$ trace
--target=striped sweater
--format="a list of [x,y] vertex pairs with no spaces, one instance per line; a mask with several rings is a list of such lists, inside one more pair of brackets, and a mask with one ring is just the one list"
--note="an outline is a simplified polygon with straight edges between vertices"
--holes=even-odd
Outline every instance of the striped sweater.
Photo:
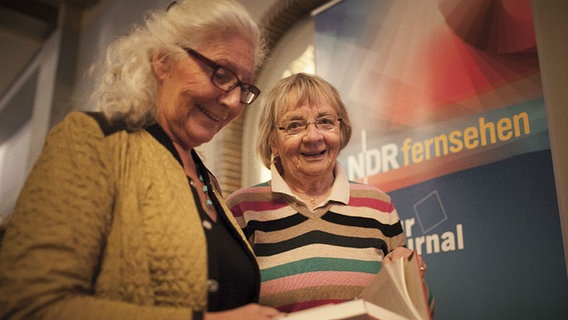
[[272,180],[234,193],[226,201],[252,245],[261,269],[261,284],[260,303],[276,307],[285,312],[295,311],[323,304],[353,299],[367,286],[381,267],[383,255],[405,243],[401,223],[389,196],[375,187],[349,181],[340,166],[336,164],[335,179],[330,196],[312,211],[304,202],[293,194],[276,170],[272,169]]

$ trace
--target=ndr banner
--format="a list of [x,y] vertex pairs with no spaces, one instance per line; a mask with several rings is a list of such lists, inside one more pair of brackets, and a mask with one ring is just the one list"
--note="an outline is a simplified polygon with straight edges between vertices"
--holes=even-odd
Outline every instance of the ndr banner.
[[568,282],[563,255],[560,223],[530,1],[480,0],[343,0],[315,15],[315,46],[316,72],[339,89],[350,113],[354,129],[352,140],[339,157],[351,179],[376,185],[390,194],[402,219],[409,246],[423,255],[428,265],[428,281],[437,301],[435,319],[568,319]]

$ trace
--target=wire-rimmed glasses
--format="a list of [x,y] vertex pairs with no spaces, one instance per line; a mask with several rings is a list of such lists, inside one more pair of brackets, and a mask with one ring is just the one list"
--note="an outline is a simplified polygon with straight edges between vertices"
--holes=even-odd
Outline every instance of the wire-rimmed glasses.
[[282,131],[288,135],[296,135],[307,130],[308,126],[312,124],[320,131],[329,131],[327,132],[335,131],[339,127],[338,125],[342,119],[336,116],[332,115],[318,117],[318,118],[311,122],[301,119],[288,121],[280,125],[278,125],[275,127]]

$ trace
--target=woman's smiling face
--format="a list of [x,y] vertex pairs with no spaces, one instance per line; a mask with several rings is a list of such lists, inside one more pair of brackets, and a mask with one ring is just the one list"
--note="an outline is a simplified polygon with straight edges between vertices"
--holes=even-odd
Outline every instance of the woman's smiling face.
[[323,117],[330,116],[335,119],[337,115],[336,109],[329,103],[319,100],[310,102],[302,102],[296,107],[288,110],[278,117],[281,121],[276,125],[281,126],[293,120],[309,123],[306,130],[303,130],[294,135],[289,135],[283,130],[278,129],[271,146],[273,155],[280,157],[281,173],[288,183],[293,183],[294,180],[303,181],[317,179],[322,179],[333,175],[333,170],[340,151],[340,126],[338,121],[335,122],[336,127],[332,130],[323,130],[316,128],[314,121]]
[[[246,105],[240,101],[241,89],[237,87],[229,92],[225,92],[214,85],[210,80],[213,69],[199,60],[187,55],[176,61],[171,62],[155,60],[154,65],[155,72],[160,82],[157,117],[159,123],[171,139],[185,149],[191,149],[211,140],[217,132],[242,113]],[[205,46],[194,49],[207,58],[235,73],[242,82],[253,82],[254,72],[254,50],[252,44],[241,37],[233,35],[221,38],[217,41],[210,41]]]

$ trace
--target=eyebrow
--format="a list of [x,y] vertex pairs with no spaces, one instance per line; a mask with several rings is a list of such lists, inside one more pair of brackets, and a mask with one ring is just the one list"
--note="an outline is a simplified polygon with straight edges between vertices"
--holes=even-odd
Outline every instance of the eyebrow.
[[233,62],[225,58],[217,59],[209,58],[219,66],[222,67],[231,71],[237,75],[242,82],[248,83],[252,83],[253,81],[253,74],[248,74],[248,72],[242,73],[239,71],[239,67]]
[[[283,121],[302,120],[307,120],[302,116],[304,115],[292,115],[294,116],[287,117],[283,117]],[[330,112],[321,112],[320,114],[319,112],[315,118],[316,119],[327,116],[334,115],[334,113]]]

